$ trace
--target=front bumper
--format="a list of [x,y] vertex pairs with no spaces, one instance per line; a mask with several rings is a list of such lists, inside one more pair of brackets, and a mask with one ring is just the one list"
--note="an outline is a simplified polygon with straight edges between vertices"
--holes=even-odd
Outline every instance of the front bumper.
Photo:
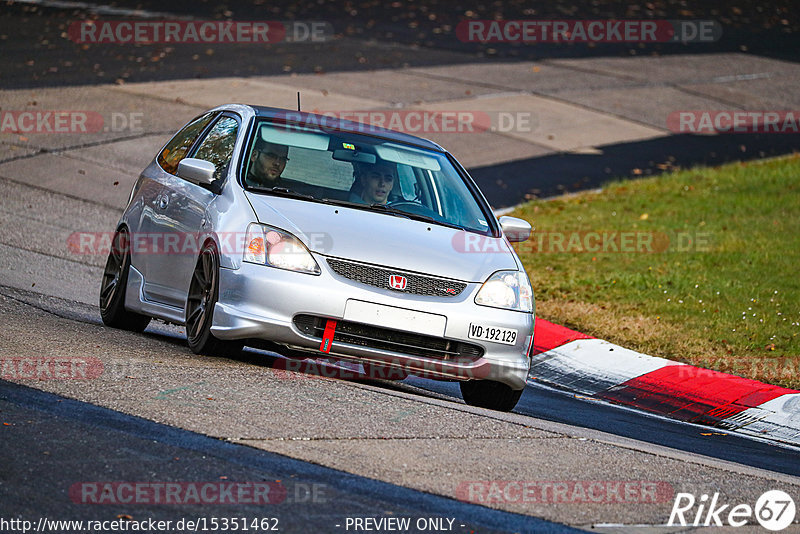
[[[471,284],[457,297],[433,297],[407,294],[363,285],[344,278],[332,272],[322,258],[317,258],[323,274],[314,276],[244,262],[239,269],[220,269],[220,287],[219,298],[214,311],[212,333],[219,339],[263,339],[324,356],[329,355],[356,361],[380,364],[392,368],[401,368],[430,378],[460,380],[486,379],[501,382],[516,390],[525,388],[529,367],[529,349],[532,344],[533,314],[477,306],[473,300],[481,284]],[[477,358],[448,360],[405,353],[400,347],[390,350],[334,340],[329,354],[320,351],[320,338],[298,328],[294,318],[304,315],[339,320],[344,318],[348,300],[356,300],[446,317],[442,338],[481,347],[484,353]],[[470,322],[478,322],[482,325],[517,329],[518,335],[515,344],[509,345],[475,340],[468,337]],[[391,327],[398,331],[410,331],[402,322]]]

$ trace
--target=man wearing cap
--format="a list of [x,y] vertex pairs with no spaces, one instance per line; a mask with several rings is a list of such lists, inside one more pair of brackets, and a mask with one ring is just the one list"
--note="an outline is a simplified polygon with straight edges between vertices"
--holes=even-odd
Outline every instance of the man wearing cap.
[[259,138],[256,143],[250,158],[250,165],[246,177],[246,182],[248,186],[267,187],[275,187],[281,185],[281,176],[288,160],[288,146],[271,143]]

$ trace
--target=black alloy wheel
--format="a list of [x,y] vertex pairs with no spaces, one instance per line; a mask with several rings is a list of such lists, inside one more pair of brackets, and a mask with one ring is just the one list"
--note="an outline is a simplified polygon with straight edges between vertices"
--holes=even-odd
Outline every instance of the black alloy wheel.
[[125,296],[130,265],[130,240],[128,231],[124,227],[115,233],[104,270],[100,290],[99,302],[102,320],[105,325],[130,331],[141,332],[146,328],[150,321],[150,317],[125,310]]
[[218,300],[219,290],[219,259],[216,247],[213,243],[207,243],[202,249],[193,273],[186,304],[186,318],[185,322],[188,344],[191,350],[197,354],[216,355],[222,356],[233,355],[240,352],[243,346],[243,342],[219,340],[211,332],[214,308]]

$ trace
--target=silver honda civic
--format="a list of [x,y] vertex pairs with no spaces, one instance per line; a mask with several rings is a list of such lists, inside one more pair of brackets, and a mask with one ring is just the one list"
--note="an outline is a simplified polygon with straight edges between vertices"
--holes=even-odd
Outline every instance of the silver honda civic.
[[100,310],[105,325],[142,332],[153,317],[185,326],[189,346],[196,354],[234,354],[246,345],[271,348],[290,358],[321,357],[360,364],[368,376],[404,377],[409,374],[459,382],[466,403],[507,412],[515,406],[527,381],[533,342],[534,300],[530,282],[510,242],[525,241],[532,231],[528,222],[509,217],[497,218],[472,179],[454,157],[433,142],[402,133],[330,117],[285,110],[236,104],[218,107],[188,122],[160,151],[138,179],[115,231],[100,290]]

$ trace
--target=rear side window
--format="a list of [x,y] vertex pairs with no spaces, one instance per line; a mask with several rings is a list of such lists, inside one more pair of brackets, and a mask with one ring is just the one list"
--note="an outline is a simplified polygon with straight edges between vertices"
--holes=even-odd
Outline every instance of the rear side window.
[[167,172],[171,174],[176,174],[179,162],[184,158],[197,138],[204,129],[211,121],[216,113],[207,113],[191,122],[175,135],[165,147],[162,151],[158,158],[159,165]]

